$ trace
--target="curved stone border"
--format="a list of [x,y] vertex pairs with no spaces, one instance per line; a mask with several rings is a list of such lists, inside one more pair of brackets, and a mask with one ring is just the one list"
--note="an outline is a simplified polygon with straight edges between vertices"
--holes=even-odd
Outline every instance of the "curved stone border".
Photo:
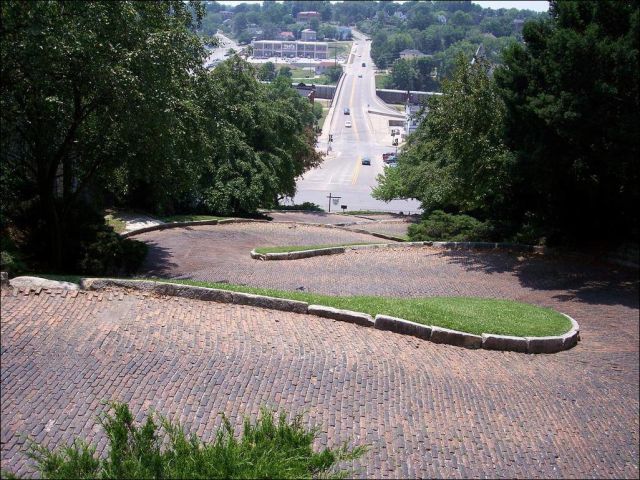
[[135,230],[121,234],[121,238],[127,238],[136,235],[153,231],[194,226],[239,223],[268,223],[268,220],[235,218],[226,218],[228,219],[216,220],[208,220],[165,223]]
[[516,337],[488,334],[477,335],[436,326],[431,326],[385,315],[376,315],[375,320],[368,314],[318,305],[310,305],[306,302],[218,289],[144,280],[135,280],[100,278],[83,278],[80,287],[85,290],[98,290],[110,287],[130,288],[161,295],[175,296],[201,300],[252,306],[283,311],[306,314],[342,321],[416,337],[434,342],[469,348],[519,352],[524,353],[554,353],[572,348],[580,340],[578,323],[568,315],[562,314],[571,321],[572,327],[567,333],[559,336],[537,337]]
[[250,252],[251,258],[262,260],[293,260],[318,256],[338,254],[345,253],[347,249],[356,250],[375,249],[397,247],[412,247],[425,245],[425,242],[401,242],[403,243],[380,244],[348,245],[344,246],[305,250],[289,252],[275,253],[258,253],[255,249]]

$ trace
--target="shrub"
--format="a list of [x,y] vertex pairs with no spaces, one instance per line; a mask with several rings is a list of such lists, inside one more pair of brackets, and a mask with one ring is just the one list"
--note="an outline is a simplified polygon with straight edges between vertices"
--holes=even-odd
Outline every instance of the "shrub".
[[314,203],[310,202],[303,202],[302,204],[286,205],[278,205],[273,209],[280,210],[296,210],[315,211],[319,212],[324,210],[320,206]]
[[79,263],[81,273],[96,275],[123,274],[130,274],[136,271],[141,265],[147,253],[147,245],[135,240],[123,239],[110,228],[103,225],[97,225],[95,235],[92,239],[81,244],[82,254]]
[[452,214],[446,213],[440,210],[435,210],[423,219],[421,223],[410,226],[408,232],[409,240],[416,241],[485,241],[490,239],[491,230],[486,222],[482,222],[470,216],[462,214]]
[[72,445],[55,451],[34,444],[30,446],[29,456],[34,459],[43,478],[98,478],[105,479],[128,478],[308,478],[347,476],[350,472],[338,470],[340,461],[356,459],[365,453],[365,446],[349,450],[345,445],[337,449],[325,449],[319,452],[313,450],[312,445],[317,433],[317,429],[305,430],[298,415],[290,423],[282,413],[276,421],[272,412],[264,410],[254,426],[245,418],[243,435],[237,439],[229,421],[223,416],[223,427],[219,429],[212,444],[205,444],[196,435],[187,436],[181,426],[161,417],[159,426],[151,413],[143,425],[135,425],[128,405],[112,404],[113,415],[108,414],[100,421],[108,437],[108,452],[105,458],[96,458],[95,447],[77,439]]

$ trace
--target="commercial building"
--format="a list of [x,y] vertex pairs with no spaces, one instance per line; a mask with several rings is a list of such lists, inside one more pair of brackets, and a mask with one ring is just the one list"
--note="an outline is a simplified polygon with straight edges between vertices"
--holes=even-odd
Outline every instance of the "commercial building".
[[299,21],[309,21],[315,18],[316,19],[320,20],[321,16],[319,12],[313,11],[302,11],[297,14],[296,19]]
[[328,44],[324,42],[285,41],[267,40],[254,40],[251,44],[253,48],[253,56],[257,58],[281,57],[285,57],[294,58],[292,57],[319,59],[328,59]]

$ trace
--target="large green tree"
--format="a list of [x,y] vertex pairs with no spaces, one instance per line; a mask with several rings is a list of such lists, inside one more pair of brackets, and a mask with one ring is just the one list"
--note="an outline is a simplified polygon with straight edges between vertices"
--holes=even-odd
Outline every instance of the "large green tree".
[[495,75],[507,105],[507,142],[518,156],[512,178],[519,195],[515,198],[522,218],[527,218],[546,234],[560,239],[604,237],[637,236],[637,216],[640,146],[640,45],[640,3],[632,1],[565,1],[551,2],[551,19],[524,24],[525,45],[513,45],[505,51],[505,67],[497,70]]
[[64,241],[73,211],[79,201],[90,197],[88,187],[104,169],[129,160],[132,155],[146,154],[145,162],[150,165],[156,161],[165,166],[177,151],[187,154],[189,149],[182,144],[190,105],[182,100],[193,76],[201,69],[204,53],[202,42],[191,33],[193,22],[203,12],[197,4],[167,0],[155,2],[144,2],[6,1],[0,5],[2,18],[0,50],[2,91],[0,100],[3,176],[5,187],[19,185],[22,190],[23,200],[39,204],[33,224],[41,224],[41,232],[47,232],[52,264],[60,268],[69,252]]
[[508,168],[512,158],[502,141],[505,108],[494,84],[488,74],[488,65],[483,62],[471,64],[459,55],[458,66],[452,79],[443,81],[442,95],[431,97],[428,102],[428,111],[425,119],[414,134],[410,135],[400,155],[397,168],[389,168],[378,178],[379,184],[374,191],[374,197],[387,201],[397,198],[417,198],[426,211],[442,208],[474,214],[482,218],[490,218],[498,212],[509,190]]

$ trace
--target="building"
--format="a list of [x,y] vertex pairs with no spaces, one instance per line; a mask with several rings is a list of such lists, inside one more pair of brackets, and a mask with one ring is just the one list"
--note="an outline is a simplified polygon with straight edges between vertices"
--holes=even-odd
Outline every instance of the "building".
[[418,50],[412,49],[407,49],[402,51],[399,53],[401,59],[410,59],[423,57],[428,56]]
[[[413,104],[408,103],[405,107],[405,112],[407,119],[405,125],[404,132],[405,136],[415,132],[427,113],[427,107],[425,106]],[[422,108],[425,108],[421,115],[419,115]]]
[[398,10],[392,15],[395,17],[401,20],[406,20],[407,16],[402,12]]
[[447,19],[444,15],[440,14],[438,16],[437,14],[437,19],[441,24],[445,24],[447,23]]
[[223,10],[224,11],[220,11],[219,13],[223,19],[230,19],[235,14],[231,11]]
[[315,19],[320,20],[321,16],[319,12],[313,11],[302,11],[297,14],[296,19],[299,21],[305,21],[307,22],[315,18]]
[[309,29],[303,29],[301,33],[301,40],[304,41],[316,41],[317,37],[317,35],[316,31]]
[[283,31],[278,34],[279,40],[290,41],[291,41],[295,40],[295,36],[293,32],[289,31]]
[[319,59],[328,59],[328,43],[324,42],[283,41],[269,40],[254,40],[251,44],[253,48],[253,56],[257,58],[281,57],[285,57],[294,58],[292,57]]

